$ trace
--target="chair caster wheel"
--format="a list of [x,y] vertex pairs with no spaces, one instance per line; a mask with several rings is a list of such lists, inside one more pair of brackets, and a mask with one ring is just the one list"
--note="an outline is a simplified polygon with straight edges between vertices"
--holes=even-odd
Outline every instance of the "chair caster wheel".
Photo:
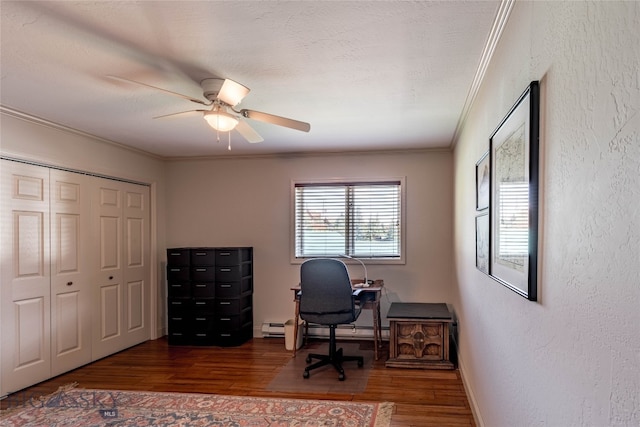
[[308,355],[306,358],[306,363],[311,363],[312,359],[311,356]]
[[303,374],[303,378],[308,379],[310,375],[309,371],[304,371]]
[[344,373],[340,373],[338,377],[339,381],[344,381],[345,379],[346,378]]

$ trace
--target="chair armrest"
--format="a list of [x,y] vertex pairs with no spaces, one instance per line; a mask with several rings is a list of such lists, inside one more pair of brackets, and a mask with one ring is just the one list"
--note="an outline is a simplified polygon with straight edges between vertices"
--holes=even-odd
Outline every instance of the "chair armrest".
[[363,290],[361,289],[356,289],[354,290],[353,290],[352,294],[354,297],[358,297]]

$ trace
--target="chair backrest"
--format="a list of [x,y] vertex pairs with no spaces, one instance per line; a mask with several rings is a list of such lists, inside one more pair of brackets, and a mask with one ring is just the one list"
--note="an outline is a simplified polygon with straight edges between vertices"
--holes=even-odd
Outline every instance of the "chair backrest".
[[306,261],[301,265],[300,274],[301,295],[300,300],[300,318],[313,323],[331,325],[349,323],[353,322],[358,316],[359,312],[355,307],[350,278],[345,264],[341,260],[326,258],[315,258]]

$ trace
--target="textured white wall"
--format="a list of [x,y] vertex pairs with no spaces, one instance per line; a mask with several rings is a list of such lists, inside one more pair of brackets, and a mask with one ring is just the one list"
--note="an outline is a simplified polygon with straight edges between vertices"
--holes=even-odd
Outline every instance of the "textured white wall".
[[[290,263],[291,215],[291,181],[298,180],[353,178],[406,177],[406,218],[408,234],[406,241],[406,265],[367,265],[368,277],[384,279],[388,296],[382,299],[382,314],[386,314],[390,301],[450,302],[452,262],[452,154],[448,152],[412,152],[401,154],[354,154],[183,161],[169,162],[167,166],[167,238],[168,246],[254,246],[254,325],[259,328],[263,321],[284,321],[293,317],[294,309],[290,287],[299,283],[299,265]],[[365,309],[358,322],[371,326],[371,312]],[[361,266],[356,264],[349,269],[354,276],[362,274]]]
[[[454,238],[456,298],[454,303],[460,320],[461,367],[481,426],[640,426],[640,2],[516,2],[480,91],[457,144],[454,155],[455,218]],[[539,301],[531,303],[474,269],[474,164],[488,148],[488,137],[530,81],[541,80],[542,102],[541,154],[542,158],[541,233]]]

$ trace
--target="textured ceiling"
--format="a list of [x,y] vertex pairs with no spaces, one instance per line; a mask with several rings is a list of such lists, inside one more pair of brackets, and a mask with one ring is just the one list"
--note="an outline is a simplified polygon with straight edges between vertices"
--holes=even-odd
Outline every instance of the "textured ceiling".
[[[335,2],[269,1],[133,1],[25,2],[1,1],[0,103],[5,111],[24,113],[164,157],[190,156],[249,155],[302,152],[414,149],[450,147],[499,6],[499,1],[339,1]],[[219,144],[215,133],[198,114],[159,119],[152,117],[203,107],[182,98],[133,84],[107,79],[106,75],[116,75],[202,99],[199,82],[206,77],[230,78],[252,89],[238,107],[271,113],[311,123],[311,131],[306,133],[252,120],[246,120],[265,140],[259,144],[248,144],[235,130],[231,134],[231,151],[227,151],[227,134],[221,134]]]

